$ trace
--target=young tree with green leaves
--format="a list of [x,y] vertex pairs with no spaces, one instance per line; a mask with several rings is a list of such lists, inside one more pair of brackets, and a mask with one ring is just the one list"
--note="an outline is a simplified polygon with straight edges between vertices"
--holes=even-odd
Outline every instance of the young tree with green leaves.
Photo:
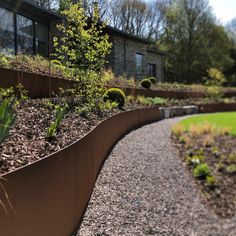
[[64,67],[65,65],[66,77],[72,77],[78,81],[80,85],[79,90],[83,103],[89,104],[90,107],[94,107],[99,104],[98,100],[102,98],[106,81],[102,77],[100,72],[106,63],[106,56],[109,54],[111,46],[108,35],[104,33],[104,24],[100,22],[100,16],[98,6],[94,5],[92,17],[88,17],[82,4],[82,1],[79,3],[71,5],[70,8],[62,12],[66,19],[64,23],[58,26],[58,28],[61,33],[61,37],[54,37],[54,44],[57,58]]

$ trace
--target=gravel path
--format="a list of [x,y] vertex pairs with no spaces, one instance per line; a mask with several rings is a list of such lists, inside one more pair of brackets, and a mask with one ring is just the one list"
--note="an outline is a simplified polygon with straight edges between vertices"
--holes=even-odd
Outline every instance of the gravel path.
[[79,230],[73,235],[90,236],[104,236],[129,235],[133,236],[146,235],[175,236],[236,236],[236,218],[225,220],[219,219],[212,210],[207,208],[203,202],[203,198],[196,188],[192,178],[186,171],[176,149],[172,145],[170,137],[170,127],[182,118],[173,118],[148,125],[130,133],[117,144],[106,161],[102,170],[97,180],[96,186],[83,220]]

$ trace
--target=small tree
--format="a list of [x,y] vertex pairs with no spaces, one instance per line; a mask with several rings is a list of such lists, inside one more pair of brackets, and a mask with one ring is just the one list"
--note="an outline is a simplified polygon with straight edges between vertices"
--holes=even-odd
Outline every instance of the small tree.
[[94,5],[92,17],[88,18],[84,9],[82,6],[82,2],[71,5],[69,9],[62,12],[66,16],[66,21],[57,27],[62,34],[62,37],[56,37],[54,40],[54,45],[57,53],[57,59],[67,68],[65,71],[67,77],[72,77],[78,81],[80,85],[78,89],[82,100],[84,104],[92,108],[99,104],[99,99],[101,102],[104,91],[104,86],[107,80],[102,77],[100,73],[106,62],[106,56],[110,51],[111,45],[107,34],[104,34],[104,29],[105,25],[99,21],[100,17],[98,7]]
[[69,9],[62,12],[66,17],[66,20],[64,24],[58,25],[58,30],[62,33],[62,37],[54,37],[54,45],[56,48],[58,59],[62,64],[74,69],[82,71],[90,70],[95,71],[100,71],[106,62],[105,58],[109,52],[111,45],[108,40],[108,35],[103,33],[105,25],[99,22],[100,17],[98,8],[95,4],[92,17],[88,18],[83,7],[81,2],[76,4],[71,5]]

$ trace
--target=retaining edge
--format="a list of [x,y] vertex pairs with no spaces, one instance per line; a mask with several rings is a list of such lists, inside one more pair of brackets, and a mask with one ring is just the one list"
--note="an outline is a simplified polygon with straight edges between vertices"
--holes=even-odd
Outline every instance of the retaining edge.
[[[8,211],[8,217],[2,208],[0,208],[0,235],[9,236],[40,236],[44,235],[57,236],[67,236],[71,234],[80,220],[90,198],[95,182],[97,176],[102,165],[110,150],[121,137],[130,130],[152,122],[157,121],[161,118],[160,113],[158,108],[148,108],[121,113],[110,118],[101,123],[87,135],[78,141],[62,150],[47,157],[39,161],[2,176],[9,182],[4,181],[4,185],[14,208],[14,212],[10,207],[5,199],[3,199]],[[0,191],[0,197],[5,196]]]

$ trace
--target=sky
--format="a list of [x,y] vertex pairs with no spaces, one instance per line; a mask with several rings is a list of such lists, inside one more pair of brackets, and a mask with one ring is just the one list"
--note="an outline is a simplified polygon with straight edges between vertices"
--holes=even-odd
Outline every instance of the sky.
[[225,24],[230,21],[234,18],[236,18],[236,0],[209,0],[209,5],[212,6],[213,11],[218,19],[222,22],[221,23]]

